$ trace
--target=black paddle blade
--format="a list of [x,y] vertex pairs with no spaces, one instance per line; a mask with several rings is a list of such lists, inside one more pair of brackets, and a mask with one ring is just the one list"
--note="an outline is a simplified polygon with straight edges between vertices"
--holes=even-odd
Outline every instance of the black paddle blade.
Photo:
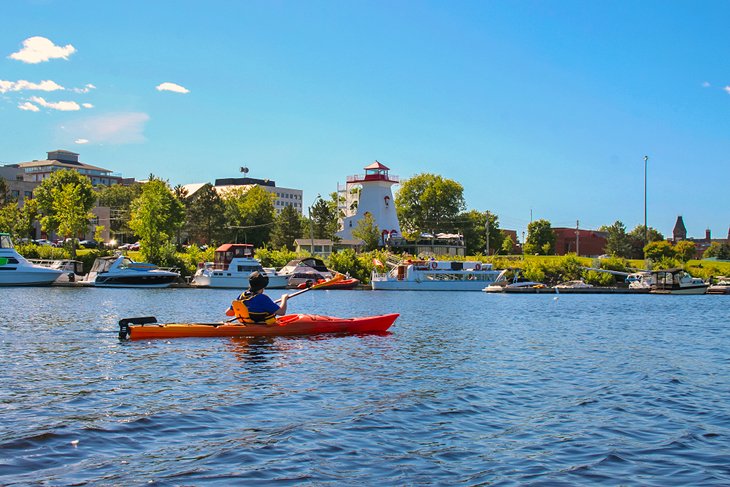
[[146,324],[157,323],[156,317],[150,316],[146,317],[139,317],[127,318],[121,319],[118,323],[120,328],[119,331],[119,339],[124,340],[128,338],[130,329],[129,330],[129,325],[133,324],[142,325]]

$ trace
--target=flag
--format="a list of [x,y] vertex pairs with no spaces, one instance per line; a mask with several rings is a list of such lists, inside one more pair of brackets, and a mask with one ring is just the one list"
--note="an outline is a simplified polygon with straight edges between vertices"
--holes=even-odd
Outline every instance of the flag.
[[377,267],[378,266],[382,267],[383,265],[381,261],[378,260],[380,259],[374,258],[373,259],[373,265]]

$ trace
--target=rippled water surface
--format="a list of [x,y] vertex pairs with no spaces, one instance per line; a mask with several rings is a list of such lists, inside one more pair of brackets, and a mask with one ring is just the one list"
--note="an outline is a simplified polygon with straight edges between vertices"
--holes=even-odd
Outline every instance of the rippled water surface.
[[119,342],[116,323],[121,317],[155,315],[161,321],[218,321],[235,291],[37,288],[0,290],[0,485],[142,485],[314,484],[319,485],[730,485],[730,296],[524,295],[464,293],[313,291],[291,300],[290,311],[346,316],[401,312],[389,335],[272,339],[212,338]]

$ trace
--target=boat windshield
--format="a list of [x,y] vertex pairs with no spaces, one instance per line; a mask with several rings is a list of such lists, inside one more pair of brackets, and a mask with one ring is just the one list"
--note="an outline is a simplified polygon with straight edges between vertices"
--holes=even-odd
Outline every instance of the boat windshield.
[[4,235],[0,235],[0,248],[6,248],[10,249],[14,248],[10,236],[6,234],[2,234]]

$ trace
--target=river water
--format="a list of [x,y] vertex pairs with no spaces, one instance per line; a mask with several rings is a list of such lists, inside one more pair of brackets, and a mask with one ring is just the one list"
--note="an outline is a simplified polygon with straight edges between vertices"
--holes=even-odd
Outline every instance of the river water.
[[420,485],[729,485],[730,477],[730,300],[728,296],[536,295],[497,295],[478,292],[452,293],[344,291],[312,291],[290,300],[290,311],[349,316],[401,312],[401,316],[388,335],[266,339],[212,338],[119,342],[116,323],[122,317],[154,315],[161,321],[218,321],[235,292],[230,290],[49,288],[0,288],[0,485]]

